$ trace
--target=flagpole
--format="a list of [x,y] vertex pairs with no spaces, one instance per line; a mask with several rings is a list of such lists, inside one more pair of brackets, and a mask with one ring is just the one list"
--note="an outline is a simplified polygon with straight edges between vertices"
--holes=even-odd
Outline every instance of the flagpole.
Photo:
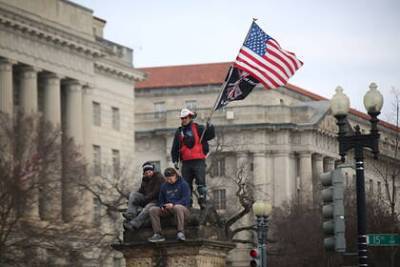
[[221,87],[222,89],[219,94],[219,95],[216,100],[206,121],[206,124],[199,141],[201,143],[203,139],[205,133],[208,127],[209,122],[210,122],[213,115],[215,111],[216,106],[219,102],[220,98],[221,99],[224,89],[233,69],[233,66],[231,66],[228,73],[227,77]]
[[[215,111],[216,105],[218,104],[224,90],[226,84],[233,70],[233,65],[232,65],[227,76],[227,77],[221,87],[222,87],[222,89],[219,95],[216,100],[209,116],[206,121],[206,124],[199,141],[201,143],[203,139],[205,133],[208,127],[209,122],[210,122],[213,115]],[[244,41],[243,44],[246,42],[250,33],[250,29],[252,28],[252,24],[256,22],[257,20],[257,18],[253,18],[253,20],[248,31]]]

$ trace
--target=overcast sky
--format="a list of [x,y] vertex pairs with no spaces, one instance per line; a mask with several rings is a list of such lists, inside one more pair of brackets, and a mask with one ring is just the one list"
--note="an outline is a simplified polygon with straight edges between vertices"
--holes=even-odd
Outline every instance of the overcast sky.
[[257,22],[264,31],[278,41],[282,48],[294,52],[305,64],[288,82],[328,98],[332,96],[337,85],[341,85],[350,98],[352,107],[364,112],[362,99],[372,81],[376,82],[379,89],[385,96],[384,113],[388,114],[391,110],[391,87],[400,88],[400,0],[281,0],[277,1],[263,0],[145,0],[72,0],[93,10],[94,15],[106,20],[105,38],[134,49],[134,67],[143,67],[222,62],[233,61],[237,54],[247,33],[253,17],[258,18]]

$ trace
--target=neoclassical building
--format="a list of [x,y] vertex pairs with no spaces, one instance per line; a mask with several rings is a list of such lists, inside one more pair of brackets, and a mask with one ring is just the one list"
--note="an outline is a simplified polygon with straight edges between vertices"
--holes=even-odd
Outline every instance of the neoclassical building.
[[[242,169],[254,188],[254,195],[257,200],[266,200],[277,206],[296,197],[300,198],[311,197],[317,202],[319,186],[318,178],[321,173],[335,168],[335,163],[339,158],[338,151],[336,119],[330,114],[328,100],[316,94],[293,85],[289,84],[276,90],[266,90],[259,84],[245,100],[230,103],[222,110],[214,112],[212,123],[216,126],[217,138],[213,141],[210,156],[207,164],[210,168],[207,180],[210,196],[221,213],[238,210],[238,204],[233,197],[237,186],[231,181]],[[136,104],[135,109],[135,148],[138,161],[149,160],[155,162],[162,169],[171,165],[170,150],[175,129],[180,125],[179,110],[185,106],[197,112],[197,122],[204,124],[211,111],[231,63],[215,63],[194,65],[155,67],[141,69],[149,77],[144,81],[138,83],[135,89]],[[393,160],[396,126],[381,121],[380,161]],[[369,115],[351,109],[349,120],[351,125],[360,124],[363,133],[369,131]],[[366,177],[367,189],[383,192],[383,180],[371,169],[367,169]],[[248,266],[248,249],[242,247],[243,253],[231,253],[231,259],[235,266]],[[350,168],[346,168],[346,184],[352,183],[354,171]],[[352,166],[353,158],[350,153],[346,160]],[[373,160],[367,153],[366,166]],[[248,223],[253,217],[247,217],[243,223]]]
[[[66,0],[32,0],[28,1],[8,0],[0,0],[0,111],[7,113],[14,117],[19,110],[28,115],[40,114],[55,125],[62,128],[64,134],[70,137],[81,147],[81,151],[92,167],[94,176],[104,176],[103,165],[112,165],[115,169],[133,160],[135,147],[134,140],[134,83],[144,78],[143,74],[133,68],[133,50],[103,38],[103,30],[107,22],[92,15],[94,11]],[[84,210],[85,216],[90,222],[101,210],[101,205],[92,199],[85,199],[85,203],[80,203],[67,212],[75,213],[79,210]],[[40,220],[55,219],[62,220],[51,215],[52,210],[63,210],[62,200],[55,198],[51,210],[37,204],[31,211],[32,215]],[[97,266],[94,260],[91,266]]]

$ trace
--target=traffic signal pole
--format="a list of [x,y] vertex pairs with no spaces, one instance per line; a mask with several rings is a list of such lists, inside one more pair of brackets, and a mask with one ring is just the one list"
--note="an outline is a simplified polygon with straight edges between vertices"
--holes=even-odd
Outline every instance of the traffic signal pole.
[[357,208],[357,230],[358,238],[357,242],[358,246],[358,261],[360,267],[368,266],[368,256],[367,233],[367,221],[366,208],[365,187],[364,166],[363,147],[355,145],[355,150],[356,174],[356,186]]
[[356,185],[357,207],[357,227],[358,261],[359,267],[367,267],[368,265],[367,225],[367,217],[365,192],[364,161],[363,148],[370,148],[376,160],[379,153],[379,132],[377,126],[378,121],[377,117],[381,112],[369,112],[371,125],[371,129],[370,134],[361,134],[360,128],[357,124],[354,128],[355,132],[350,135],[347,135],[345,129],[345,120],[346,116],[342,115],[335,116],[337,120],[337,124],[339,127],[338,139],[339,143],[339,153],[341,157],[341,161],[344,162],[347,151],[354,149],[354,157],[356,164]]

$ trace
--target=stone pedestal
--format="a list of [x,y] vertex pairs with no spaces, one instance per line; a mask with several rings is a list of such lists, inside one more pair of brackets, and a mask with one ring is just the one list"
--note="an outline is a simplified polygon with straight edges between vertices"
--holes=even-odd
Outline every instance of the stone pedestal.
[[123,253],[127,267],[152,267],[156,266],[171,267],[225,267],[227,253],[235,246],[232,243],[220,241],[198,240],[189,240],[182,242],[173,240],[155,244],[147,242],[135,242],[128,244],[124,244],[114,245],[113,247]]
[[123,253],[127,267],[152,267],[156,266],[161,267],[221,267],[226,266],[226,259],[228,252],[234,248],[235,244],[225,240],[223,229],[214,215],[216,213],[205,211],[201,212],[192,208],[190,217],[186,224],[185,231],[186,241],[176,241],[176,225],[172,217],[161,218],[162,230],[166,241],[158,243],[151,243],[146,240],[154,233],[149,223],[137,231],[125,231],[123,243],[111,245],[113,248]]

